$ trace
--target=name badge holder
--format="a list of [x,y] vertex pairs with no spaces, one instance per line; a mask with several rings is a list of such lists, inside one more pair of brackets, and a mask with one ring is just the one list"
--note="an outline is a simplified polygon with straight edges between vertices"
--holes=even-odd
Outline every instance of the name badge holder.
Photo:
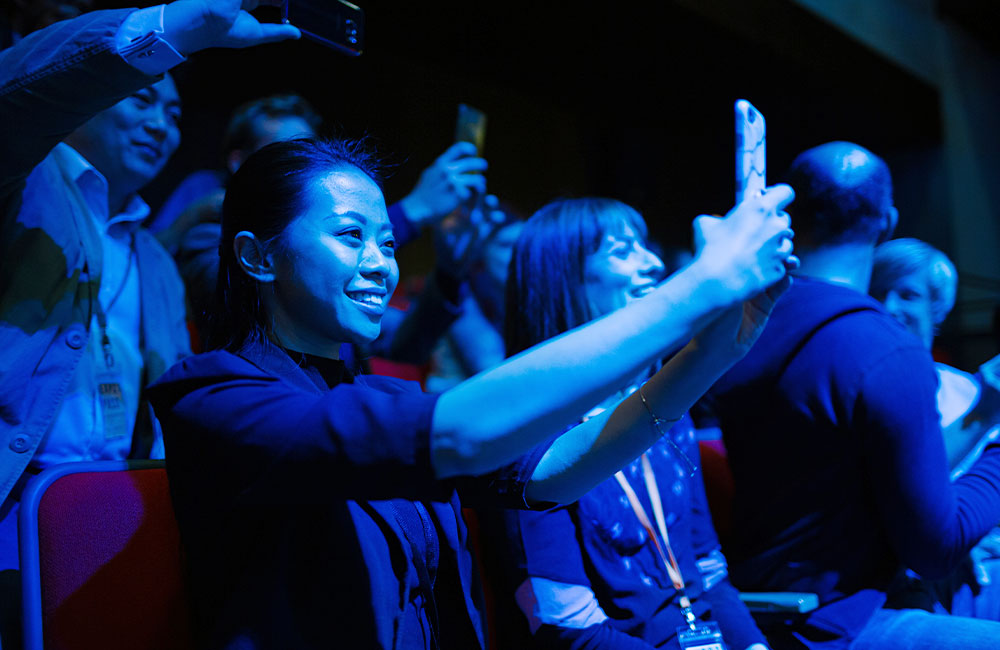
[[727,648],[723,640],[721,632],[717,623],[712,620],[698,624],[693,630],[683,627],[678,628],[678,641],[682,650],[726,650]]
[[660,536],[658,537],[647,514],[634,490],[620,470],[614,476],[625,493],[638,519],[657,550],[678,595],[678,603],[687,626],[677,627],[678,641],[682,650],[727,650],[717,623],[712,621],[699,622],[692,609],[690,600],[687,595],[679,564],[671,548],[659,491],[648,456],[643,452],[641,462],[645,484],[649,495]]

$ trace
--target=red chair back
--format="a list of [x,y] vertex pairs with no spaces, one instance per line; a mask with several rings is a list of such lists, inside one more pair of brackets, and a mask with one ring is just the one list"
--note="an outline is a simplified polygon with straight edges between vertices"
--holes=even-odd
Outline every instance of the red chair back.
[[189,612],[184,586],[180,543],[163,461],[68,463],[48,469],[32,479],[23,495],[19,517],[24,608],[25,650],[59,650],[95,648],[141,650],[171,650],[191,647]]
[[721,440],[700,440],[699,444],[702,471],[706,494],[711,512],[714,526],[717,534],[724,547],[732,531],[732,503],[735,490],[733,477],[728,462],[727,452]]

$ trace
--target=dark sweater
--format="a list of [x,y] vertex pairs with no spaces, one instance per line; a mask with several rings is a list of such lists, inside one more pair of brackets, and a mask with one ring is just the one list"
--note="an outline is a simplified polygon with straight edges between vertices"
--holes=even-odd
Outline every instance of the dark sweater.
[[417,384],[384,377],[350,375],[341,362],[287,354],[272,344],[249,345],[237,355],[219,351],[194,356],[173,367],[151,390],[151,399],[164,430],[171,492],[189,567],[192,599],[202,648],[432,648],[432,628],[436,626],[440,648],[483,647],[479,579],[472,565],[459,497],[524,508],[524,488],[545,449],[544,445],[492,479],[436,480],[430,462],[430,427],[437,396],[421,393]]
[[935,402],[936,379],[930,353],[886,313],[877,302],[850,288],[799,277],[792,288],[778,303],[763,334],[748,355],[715,385],[704,402],[721,424],[735,481],[732,543],[725,548],[734,585],[742,589],[817,592],[822,604],[802,628],[807,636],[836,638],[844,648],[882,603],[889,583],[903,565],[927,577],[943,577],[962,561],[969,549],[1000,519],[1000,448],[990,447],[967,475],[951,484]]

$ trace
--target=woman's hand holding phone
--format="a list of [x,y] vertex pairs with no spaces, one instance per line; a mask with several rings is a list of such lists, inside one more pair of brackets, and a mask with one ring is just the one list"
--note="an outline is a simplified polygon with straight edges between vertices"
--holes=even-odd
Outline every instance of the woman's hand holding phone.
[[694,230],[696,254],[692,266],[697,265],[704,276],[704,280],[720,292],[716,297],[720,306],[728,306],[755,296],[783,278],[788,270],[798,266],[798,260],[793,254],[792,233],[789,216],[783,209],[795,198],[791,186],[780,184],[767,189],[762,195],[750,197],[736,206],[724,217],[701,215],[694,220]]

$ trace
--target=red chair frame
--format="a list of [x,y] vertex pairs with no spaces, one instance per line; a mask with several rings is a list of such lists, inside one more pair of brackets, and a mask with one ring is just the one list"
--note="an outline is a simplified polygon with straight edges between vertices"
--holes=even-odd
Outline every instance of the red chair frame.
[[25,650],[51,650],[96,648],[142,650],[172,650],[191,646],[189,611],[183,579],[181,548],[168,488],[164,461],[100,461],[62,464],[49,468],[30,480],[22,496],[19,515],[19,535]]

